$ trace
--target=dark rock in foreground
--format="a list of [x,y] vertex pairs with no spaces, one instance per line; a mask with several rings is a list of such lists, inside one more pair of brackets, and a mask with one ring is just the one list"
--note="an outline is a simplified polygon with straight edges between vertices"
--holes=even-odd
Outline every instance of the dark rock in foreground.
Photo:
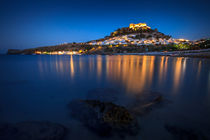
[[62,140],[65,134],[65,128],[61,125],[53,123],[47,122],[38,122],[35,121],[31,122],[24,122],[13,124],[0,124],[0,140]]
[[138,123],[136,119],[125,107],[119,106],[109,102],[101,102],[97,100],[78,100],[76,101],[72,101],[69,105],[70,111],[71,109],[71,114],[72,116],[80,121],[86,126],[101,136],[110,136],[113,134],[117,134],[120,136],[131,135],[135,135],[138,133],[139,129]]

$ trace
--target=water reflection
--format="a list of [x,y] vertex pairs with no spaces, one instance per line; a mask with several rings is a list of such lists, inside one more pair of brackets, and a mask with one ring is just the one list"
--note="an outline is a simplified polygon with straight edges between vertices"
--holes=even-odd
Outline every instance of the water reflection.
[[174,85],[173,86],[175,92],[178,88],[180,83],[181,74],[182,64],[182,59],[184,58],[178,58],[174,61],[176,61],[174,65]]
[[152,82],[154,71],[154,67],[155,57],[153,56],[140,56],[142,57],[136,56],[116,56],[110,57],[112,56],[107,56],[106,59],[106,68],[107,78],[111,81],[119,82],[123,84],[125,87],[127,92],[134,93],[138,93],[142,91],[147,86],[148,88]]
[[[43,56],[38,62],[39,71],[43,77],[47,73],[56,71],[56,74],[61,76],[70,77],[70,79],[77,78],[83,78],[90,79],[94,77],[98,81],[103,80],[102,77],[111,83],[122,85],[127,93],[137,94],[143,91],[151,88],[151,86],[161,87],[168,86],[172,86],[173,92],[177,92],[182,84],[185,74],[187,67],[186,58],[181,57],[173,58],[165,56],[158,56],[160,57],[152,56],[147,56],[127,55],[105,56],[62,56],[50,57],[50,61]],[[202,61],[196,61],[197,69],[196,71],[199,78],[201,70],[202,65]],[[74,76],[77,75],[77,77]]]
[[202,63],[201,65],[202,61],[200,60],[198,64],[198,65],[197,78],[201,77],[200,76],[201,68]]
[[165,79],[167,71],[168,61],[168,57],[166,57],[162,56],[160,59],[159,74],[158,73],[159,77],[159,86],[160,86],[164,83],[162,83],[164,79],[165,82]]
[[100,78],[102,73],[102,56],[100,55],[97,56],[97,62],[96,60],[97,64],[97,74],[98,78]]
[[71,55],[70,59],[70,63],[71,75],[73,78],[74,74],[74,65],[73,56]]

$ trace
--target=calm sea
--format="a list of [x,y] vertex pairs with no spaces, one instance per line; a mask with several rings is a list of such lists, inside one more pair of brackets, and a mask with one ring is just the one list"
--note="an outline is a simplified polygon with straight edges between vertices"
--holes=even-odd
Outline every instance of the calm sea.
[[[210,134],[210,59],[189,58],[179,57],[153,56],[124,55],[102,56],[98,55],[82,56],[61,56],[39,55],[34,56],[30,55],[22,55],[16,56],[0,55],[0,122],[5,122],[14,123],[18,122],[36,120],[40,121],[45,120],[62,124],[71,129],[71,138],[76,139],[99,139],[99,137],[85,127],[79,122],[72,119],[69,114],[67,104],[74,99],[85,99],[88,95],[89,91],[97,89],[110,89],[119,93],[118,104],[125,106],[129,99],[138,96],[145,92],[157,92],[161,94],[167,102],[160,107],[154,109],[146,115],[140,118],[140,123],[141,129],[138,136],[124,138],[126,139],[137,139],[142,138],[143,140],[154,139],[168,139],[172,138],[171,134],[165,129],[165,125],[169,124],[184,129],[189,129],[196,133],[204,135]],[[118,139],[117,137],[111,138],[106,139]]]

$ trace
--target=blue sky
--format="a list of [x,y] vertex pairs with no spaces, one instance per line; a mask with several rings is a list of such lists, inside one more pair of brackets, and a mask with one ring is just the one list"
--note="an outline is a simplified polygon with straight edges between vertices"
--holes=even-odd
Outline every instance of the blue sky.
[[38,1],[40,0],[29,0],[25,1],[21,0],[1,0],[0,3],[0,51],[4,51],[10,48],[15,48],[20,49],[59,44],[65,42],[82,42],[100,38],[110,34],[110,33],[118,28],[127,26],[132,23],[146,22],[150,27],[155,28],[164,33],[171,35],[176,38],[184,38],[193,40],[205,37],[210,37],[210,31],[209,27],[210,23],[210,7],[209,9],[210,1],[208,0],[151,0],[147,1],[137,0],[128,1],[124,0],[91,0],[87,1],[83,0],[70,0],[66,1],[46,0]]

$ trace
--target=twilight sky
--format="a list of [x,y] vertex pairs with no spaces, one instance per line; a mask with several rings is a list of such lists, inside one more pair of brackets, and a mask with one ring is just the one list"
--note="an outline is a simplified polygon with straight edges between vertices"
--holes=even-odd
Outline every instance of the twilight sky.
[[101,38],[118,28],[127,26],[131,23],[145,22],[152,28],[157,28],[161,32],[171,35],[176,38],[184,38],[193,40],[205,37],[210,37],[210,0],[133,0],[69,0],[67,1],[61,0],[0,0],[0,53],[10,48],[22,49],[50,45],[54,45],[66,42],[81,42]]

